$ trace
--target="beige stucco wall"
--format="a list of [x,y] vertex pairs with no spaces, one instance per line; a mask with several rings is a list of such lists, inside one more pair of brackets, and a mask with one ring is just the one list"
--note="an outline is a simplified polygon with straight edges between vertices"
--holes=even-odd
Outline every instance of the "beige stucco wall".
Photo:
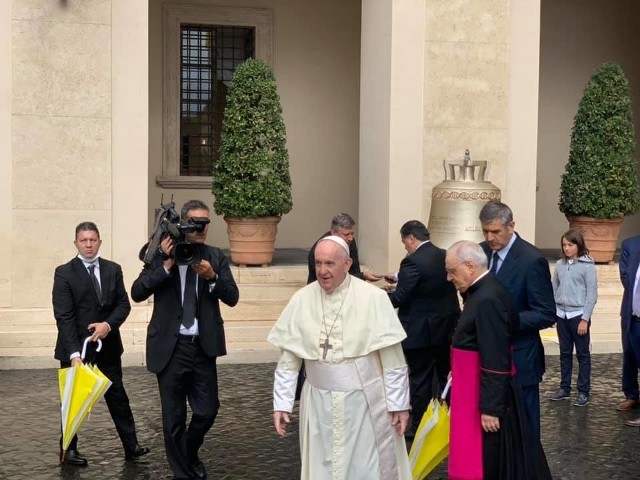
[[13,1],[11,32],[12,36],[12,143],[13,177],[11,205],[13,226],[12,230],[11,308],[49,307],[54,267],[72,257],[74,250],[72,243],[75,224],[82,220],[91,218],[99,225],[105,238],[104,255],[109,256],[112,244],[110,236],[112,218],[111,203],[111,0],[96,2],[89,9],[70,5],[65,8],[59,3],[42,0]]
[[[328,227],[332,216],[339,211],[346,211],[357,217],[358,197],[359,60],[360,54],[360,0],[299,1],[293,0],[240,0],[232,2],[234,7],[258,7],[272,10],[274,19],[274,69],[281,99],[287,132],[293,190],[293,210],[280,222],[276,247],[309,247]],[[162,191],[167,201],[172,192],[177,205],[192,197],[199,198],[212,205],[213,197],[209,190],[161,189],[154,180],[162,173],[162,55],[161,26],[162,0],[150,0],[149,5],[149,202],[150,209],[159,204]],[[211,243],[224,247],[228,245],[226,226],[221,217],[214,217],[208,236]],[[200,1],[200,5],[229,5],[229,1],[219,0]]]
[[[601,63],[615,60],[621,64],[630,83],[637,143],[640,130],[640,64],[638,54],[640,50],[640,38],[637,33],[637,26],[640,22],[640,3],[636,0],[617,0],[610,2],[595,0],[542,0],[539,120],[538,165],[537,175],[539,186],[537,198],[536,236],[539,246],[546,248],[559,248],[559,237],[568,227],[568,223],[557,207],[561,177],[568,158],[572,123],[584,88],[591,74]],[[620,239],[640,232],[640,215],[625,218]],[[640,158],[636,147],[636,159]]]
[[127,285],[141,269],[136,257],[138,246],[130,237],[145,235],[147,156],[147,66],[139,58],[146,58],[147,11],[145,2],[130,3],[125,0],[96,0],[92,2],[57,2],[46,0],[18,0],[1,3],[0,62],[7,67],[0,71],[0,141],[1,149],[0,178],[3,183],[0,216],[4,225],[0,240],[4,261],[0,263],[0,284],[1,318],[14,322],[31,314],[51,318],[51,290],[54,267],[67,261],[76,253],[73,243],[75,226],[84,219],[97,222],[104,241],[100,254],[122,264]]

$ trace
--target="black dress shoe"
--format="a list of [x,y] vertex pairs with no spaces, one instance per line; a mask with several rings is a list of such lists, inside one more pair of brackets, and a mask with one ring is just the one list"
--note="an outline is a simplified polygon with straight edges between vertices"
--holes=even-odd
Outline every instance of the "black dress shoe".
[[198,459],[191,463],[191,469],[195,478],[198,479],[207,479],[207,475],[205,467],[203,463]]
[[60,458],[60,463],[66,465],[81,466],[83,467],[88,465],[87,459],[77,450],[68,450],[65,455],[63,461],[63,455],[61,451]]
[[133,451],[129,451],[125,452],[125,458],[127,461],[131,461],[136,459],[150,452],[150,449],[147,447],[143,447],[139,445],[136,445],[135,449]]

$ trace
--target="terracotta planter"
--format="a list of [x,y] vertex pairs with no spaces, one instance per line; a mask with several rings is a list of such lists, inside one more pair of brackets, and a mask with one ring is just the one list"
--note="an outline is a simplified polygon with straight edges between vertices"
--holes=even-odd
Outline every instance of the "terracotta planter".
[[275,247],[275,239],[277,231],[277,225],[281,218],[276,217],[240,218],[224,216],[224,219],[227,223],[227,232],[229,237],[231,257],[232,263],[239,266],[256,265],[267,266],[271,264]]
[[596,263],[611,263],[616,249],[618,236],[624,218],[614,219],[599,219],[588,217],[568,217],[570,228],[581,232],[584,237],[586,245],[590,253],[590,255]]

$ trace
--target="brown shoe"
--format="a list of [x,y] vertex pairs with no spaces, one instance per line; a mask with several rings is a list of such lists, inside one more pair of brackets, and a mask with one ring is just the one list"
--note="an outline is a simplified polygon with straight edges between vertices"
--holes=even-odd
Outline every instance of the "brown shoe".
[[625,421],[625,425],[633,427],[640,427],[640,418],[638,418],[634,419]]
[[627,399],[623,401],[617,406],[617,411],[629,411],[639,407],[640,405],[640,400],[636,399]]

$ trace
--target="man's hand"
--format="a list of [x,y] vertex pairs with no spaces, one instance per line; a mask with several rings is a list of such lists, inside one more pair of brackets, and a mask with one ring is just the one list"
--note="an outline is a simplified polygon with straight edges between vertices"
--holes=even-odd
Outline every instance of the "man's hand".
[[482,414],[481,417],[481,423],[482,429],[486,432],[498,432],[500,428],[500,422],[498,417]]
[[407,429],[410,415],[408,411],[400,411],[398,412],[392,412],[392,427],[393,425],[400,436],[404,435]]
[[589,327],[588,321],[581,319],[581,321],[580,321],[577,329],[577,333],[579,336],[583,336],[587,334],[588,330],[588,325]]
[[203,259],[197,264],[193,264],[192,267],[197,274],[198,275],[206,280],[211,280],[216,276],[216,272],[213,270],[212,266],[208,261]]
[[289,413],[282,411],[274,411],[273,417],[274,421],[274,426],[278,435],[283,438],[286,434],[286,430],[287,426],[290,422]]
[[378,280],[382,279],[382,275],[376,274],[375,272],[371,271],[363,271],[363,277],[366,281],[373,282],[380,281]]
[[[160,243],[160,250],[165,256],[169,256],[174,248],[174,244],[173,240],[170,236],[166,236]],[[174,266],[175,260],[172,256],[163,261],[164,266],[168,271]]]
[[110,328],[107,322],[101,322],[97,323],[93,323],[88,325],[88,330],[93,332],[90,338],[90,341],[93,342],[104,339],[110,332]]
[[79,366],[83,365],[83,362],[81,358],[80,357],[76,357],[71,360],[71,365],[72,367]]
[[384,274],[383,277],[387,283],[394,284],[398,283],[396,278],[395,273],[386,273],[388,274]]

